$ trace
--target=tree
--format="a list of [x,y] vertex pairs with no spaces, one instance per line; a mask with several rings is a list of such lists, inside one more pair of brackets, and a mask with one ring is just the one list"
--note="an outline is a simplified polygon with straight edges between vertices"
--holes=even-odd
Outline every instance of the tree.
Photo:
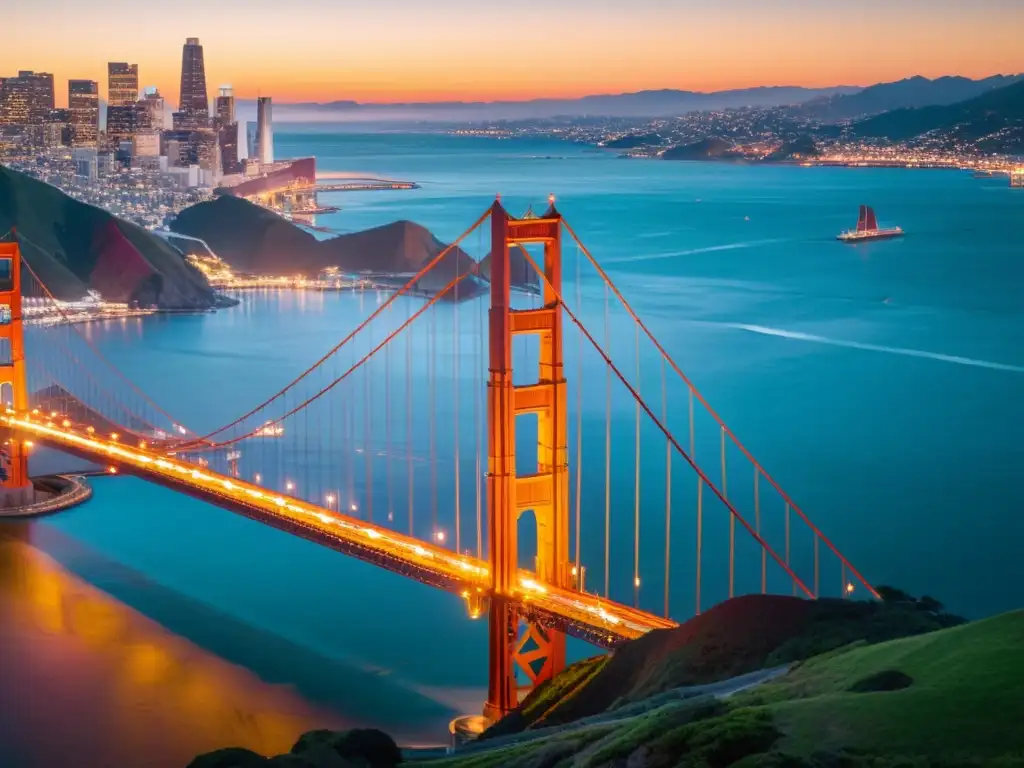
[[934,598],[926,595],[921,597],[918,601],[918,607],[923,610],[933,613],[941,613],[945,607],[941,602]]
[[913,603],[917,601],[912,596],[904,591],[894,587],[883,585],[878,585],[876,590],[881,599],[887,603]]

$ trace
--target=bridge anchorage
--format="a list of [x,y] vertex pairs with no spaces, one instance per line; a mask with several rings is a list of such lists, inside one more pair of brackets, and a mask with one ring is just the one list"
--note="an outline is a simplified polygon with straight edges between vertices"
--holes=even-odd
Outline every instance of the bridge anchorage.
[[[699,613],[705,604],[752,591],[804,596],[849,595],[857,582],[870,594],[878,594],[736,437],[656,339],[550,199],[546,212],[513,217],[497,199],[469,228],[391,293],[373,291],[369,313],[330,350],[284,386],[240,416],[204,434],[189,431],[109,362],[42,281],[16,243],[0,243],[0,430],[7,457],[1,487],[5,503],[23,503],[30,488],[28,453],[34,444],[86,460],[114,473],[133,475],[464,598],[471,617],[488,619],[488,684],[484,715],[492,721],[517,707],[525,688],[543,683],[564,669],[569,634],[605,649]],[[583,267],[604,295],[604,339],[599,341],[581,319]],[[601,389],[604,425],[583,422],[583,390]],[[618,365],[611,352],[612,337],[637,341],[628,366]],[[574,302],[566,302],[563,246],[574,249]],[[616,491],[634,503],[626,505],[611,493],[612,468],[633,476]],[[584,587],[585,561],[603,585],[599,595]],[[521,551],[519,537],[535,538],[525,525],[532,515],[537,551]],[[595,476],[603,463],[604,485],[582,481],[585,460]],[[660,390],[640,368],[643,360],[660,368]],[[603,376],[582,376],[586,352]],[[479,237],[477,257],[461,249],[473,232]],[[628,582],[611,572],[625,571],[628,548],[633,555]],[[438,388],[438,360],[453,365]],[[31,256],[44,248],[18,234]],[[596,438],[582,439],[602,425],[604,451]],[[627,407],[612,411],[613,388]],[[474,499],[475,521],[462,513]],[[475,359],[467,376],[461,355]],[[517,293],[526,282],[540,293]],[[489,242],[489,273],[482,269]],[[603,517],[595,503],[603,490]],[[641,560],[647,584],[641,596]],[[416,286],[434,285],[427,296]],[[630,461],[611,460],[628,451]]]

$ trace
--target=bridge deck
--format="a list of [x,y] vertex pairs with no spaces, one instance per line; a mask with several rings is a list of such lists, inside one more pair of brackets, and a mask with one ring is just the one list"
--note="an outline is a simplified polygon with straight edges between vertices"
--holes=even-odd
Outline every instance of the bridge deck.
[[[0,424],[19,436],[147,479],[423,582],[467,597],[472,593],[490,597],[490,577],[487,562],[378,526],[268,489],[195,466],[151,450],[136,447],[94,434],[72,424],[66,426],[41,416],[8,412],[0,418]],[[537,582],[535,574],[520,570],[519,585],[509,597],[530,613],[573,635],[602,646],[637,637],[653,629],[674,628],[675,622],[579,591],[561,589]]]

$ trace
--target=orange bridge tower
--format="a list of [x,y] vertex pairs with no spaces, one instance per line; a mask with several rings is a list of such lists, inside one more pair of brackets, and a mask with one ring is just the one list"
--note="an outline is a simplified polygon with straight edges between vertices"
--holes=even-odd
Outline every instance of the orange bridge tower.
[[[28,396],[26,380],[22,318],[21,273],[21,256],[17,242],[0,242],[0,402],[4,408],[12,408],[21,414],[28,410]],[[27,452],[23,442],[8,434],[4,437],[3,452],[3,463],[6,477],[0,484],[0,505],[21,505],[31,495],[32,487],[28,472]]]
[[[497,200],[491,210],[491,303],[489,313],[488,452],[487,503],[492,595],[489,607],[489,684],[485,715],[495,720],[518,705],[517,665],[533,685],[544,682],[565,667],[565,634],[545,625],[508,599],[518,584],[519,555],[516,532],[520,515],[532,510],[537,526],[536,574],[541,583],[567,588],[573,585],[573,565],[569,557],[569,491],[566,401],[563,355],[561,292],[561,216],[552,204],[542,217],[513,219]],[[511,310],[510,249],[540,243],[544,250],[543,304],[538,309]],[[524,333],[540,336],[539,372],[535,384],[513,385],[512,356],[513,338]],[[538,422],[536,468],[526,474],[517,474],[515,428],[518,415],[536,414]]]

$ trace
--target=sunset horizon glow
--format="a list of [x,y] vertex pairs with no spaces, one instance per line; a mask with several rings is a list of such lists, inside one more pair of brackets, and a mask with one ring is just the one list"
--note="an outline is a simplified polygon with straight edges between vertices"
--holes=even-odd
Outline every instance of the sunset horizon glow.
[[[186,37],[198,37],[204,46],[208,89],[212,98],[221,84],[231,84],[240,100],[268,94],[278,103],[353,101],[369,104],[518,101],[667,89],[707,92],[763,86],[864,86],[919,75],[932,78],[951,74],[974,78],[1024,72],[1024,55],[1017,39],[1024,24],[1024,4],[1008,0],[977,0],[970,4],[947,0],[865,0],[840,4],[821,0],[778,0],[769,7],[754,0],[726,0],[714,4],[680,0],[667,10],[659,0],[633,0],[625,16],[620,2],[563,0],[555,8],[538,0],[521,0],[508,10],[461,0],[437,0],[428,10],[411,0],[379,0],[370,7],[352,10],[324,0],[309,0],[294,9],[262,0],[220,0],[215,4],[182,0],[170,11],[123,0],[108,0],[69,9],[62,0],[39,0],[5,11],[5,26],[11,31],[0,50],[0,78],[24,69],[54,73],[57,106],[66,105],[68,78],[96,79],[105,99],[107,61],[138,63],[141,86],[157,86],[169,105],[177,104],[182,46]],[[123,33],[109,35],[110,19],[124,20]],[[869,30],[855,20],[870,18]]]

